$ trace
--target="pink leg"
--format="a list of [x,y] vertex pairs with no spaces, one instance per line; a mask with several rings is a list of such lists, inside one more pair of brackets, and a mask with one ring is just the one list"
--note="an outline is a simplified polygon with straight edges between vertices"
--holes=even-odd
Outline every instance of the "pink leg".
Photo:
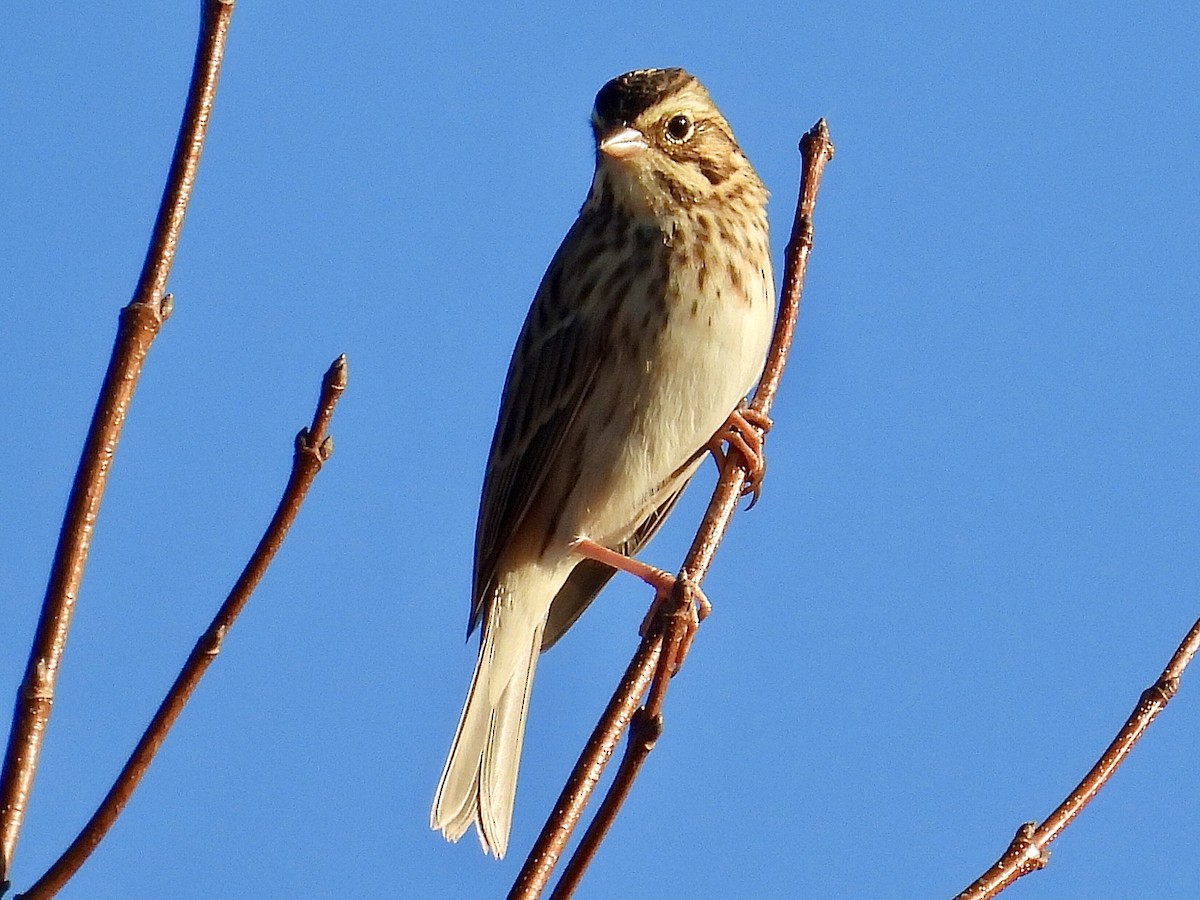
[[605,547],[587,538],[580,538],[573,543],[572,550],[585,557],[602,563],[620,571],[624,571],[642,580],[654,588],[659,595],[669,594],[674,587],[675,577],[666,571],[649,565],[641,561]]
[[761,492],[761,486],[766,469],[764,450],[764,435],[773,425],[772,420],[763,413],[750,407],[740,407],[732,412],[726,421],[709,442],[708,447],[720,469],[724,469],[729,454],[722,449],[722,444],[727,444],[741,455],[746,466],[746,479],[742,495],[752,494],[750,509],[756,504]]
[[[607,548],[589,539],[579,538],[572,546],[573,551],[581,555],[630,574],[654,587],[656,594],[655,600],[642,623],[640,633],[644,635],[660,612],[663,603],[668,602],[677,579],[668,572]],[[695,602],[687,604],[689,619],[682,642],[682,651],[677,654],[679,660],[685,655],[700,621],[711,612],[711,604],[697,585],[691,584]]]

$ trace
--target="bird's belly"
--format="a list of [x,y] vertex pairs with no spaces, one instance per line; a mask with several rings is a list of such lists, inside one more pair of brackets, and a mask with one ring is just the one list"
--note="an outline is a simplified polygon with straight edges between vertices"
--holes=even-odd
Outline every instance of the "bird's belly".
[[641,356],[625,355],[615,364],[624,368],[610,382],[619,386],[619,399],[592,398],[610,405],[591,421],[599,423],[582,436],[579,457],[585,460],[581,473],[564,475],[567,501],[561,512],[556,538],[567,543],[583,536],[608,546],[618,546],[695,471],[692,461],[759,377],[769,340],[773,314],[769,283],[756,298],[757,305],[721,303],[703,297],[695,304],[682,304],[668,314],[660,336]]

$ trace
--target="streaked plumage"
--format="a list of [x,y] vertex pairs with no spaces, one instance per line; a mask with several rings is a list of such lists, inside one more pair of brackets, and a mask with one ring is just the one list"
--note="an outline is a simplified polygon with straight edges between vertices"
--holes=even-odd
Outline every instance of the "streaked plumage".
[[768,195],[703,86],[682,69],[632,71],[607,83],[598,94],[591,119],[597,144],[596,172],[586,201],[541,281],[510,363],[485,477],[478,523],[470,624],[483,626],[479,660],[431,812],[431,825],[455,841],[474,823],[485,850],[501,858],[507,845],[530,688],[538,653],[552,645],[579,616],[615,571],[572,551],[573,542],[582,537],[632,556],[654,535],[706,453],[706,445],[758,379],[769,342],[774,306],[765,205]]

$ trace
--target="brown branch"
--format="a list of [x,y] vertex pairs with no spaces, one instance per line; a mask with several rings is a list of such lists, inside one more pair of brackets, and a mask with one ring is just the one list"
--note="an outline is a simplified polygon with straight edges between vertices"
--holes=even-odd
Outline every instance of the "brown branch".
[[192,80],[174,156],[143,269],[130,303],[121,311],[116,339],[71,491],[29,660],[16,699],[13,721],[0,778],[0,885],[7,882],[50,716],[59,669],[103,494],[128,409],[150,346],[171,310],[171,297],[165,291],[195,177],[211,110],[233,2],[206,0]]
[[[653,627],[648,631],[583,752],[509,894],[510,900],[540,896],[628,722],[633,724],[625,755],[603,802],[552,895],[569,898],[619,810],[662,727],[661,711],[669,678],[679,669],[697,623],[695,609],[696,589],[704,577],[740,497],[748,471],[739,453],[730,452],[703,520],[679,574],[672,597]],[[823,169],[834,153],[823,118],[799,142],[804,164],[796,215],[786,253],[780,309],[765,370],[750,406],[766,415],[774,401],[793,336],[813,234],[812,216]],[[634,710],[649,684],[651,693],[644,707]]]
[[1002,856],[990,869],[958,896],[955,900],[984,900],[995,896],[1021,877],[1046,866],[1049,859],[1048,847],[1102,788],[1177,691],[1183,671],[1200,649],[1200,620],[1196,620],[1157,681],[1143,692],[1133,712],[1097,762],[1080,783],[1040,826],[1032,822],[1023,824]]
[[661,633],[656,640],[642,640],[633,658],[573,769],[549,817],[524,864],[508,896],[512,900],[538,897],[544,889],[577,823],[617,744],[629,723],[656,670],[662,649]]
[[285,538],[318,472],[333,451],[332,439],[326,433],[335,406],[346,385],[347,373],[345,355],[339,357],[326,372],[312,425],[297,434],[291,475],[272,519],[237,582],[193,650],[101,805],[64,853],[29,890],[17,896],[16,900],[40,900],[54,896],[85,862],[119,816],[205,672],[217,656],[227,632],[248,601]]

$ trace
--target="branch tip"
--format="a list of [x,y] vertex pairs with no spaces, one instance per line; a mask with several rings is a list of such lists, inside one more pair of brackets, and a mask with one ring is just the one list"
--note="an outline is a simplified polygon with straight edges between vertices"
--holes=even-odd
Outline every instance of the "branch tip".
[[825,163],[833,158],[835,148],[831,140],[826,120],[822,116],[810,130],[803,135],[798,146],[799,151],[807,157],[810,153],[824,155]]
[[343,353],[329,365],[329,376],[337,380],[337,385],[346,386],[346,373],[347,369],[346,358],[346,354]]
[[347,384],[348,378],[348,367],[346,355],[343,353],[336,358],[327,371],[325,378],[325,383],[331,389],[340,390],[344,390]]

